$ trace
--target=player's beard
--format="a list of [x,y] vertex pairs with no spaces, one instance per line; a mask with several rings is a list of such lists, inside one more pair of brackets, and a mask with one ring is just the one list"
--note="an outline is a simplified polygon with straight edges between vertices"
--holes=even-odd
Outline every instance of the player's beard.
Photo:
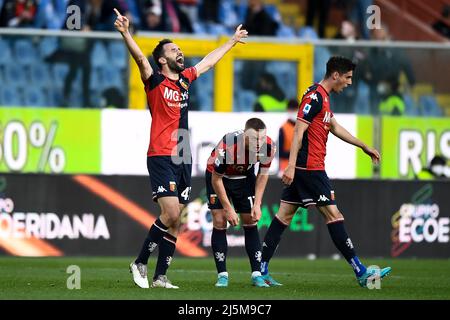
[[168,59],[167,60],[167,64],[170,70],[176,73],[180,73],[185,69],[184,62],[181,67],[176,60]]

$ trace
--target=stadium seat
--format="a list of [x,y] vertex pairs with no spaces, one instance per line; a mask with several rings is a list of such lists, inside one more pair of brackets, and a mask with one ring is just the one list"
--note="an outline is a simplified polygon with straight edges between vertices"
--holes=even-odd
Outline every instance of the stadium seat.
[[419,102],[422,108],[423,114],[425,116],[439,117],[443,115],[443,111],[438,104],[435,97],[431,95],[425,95],[420,97]]
[[99,70],[100,71],[100,75],[102,78],[102,90],[112,87],[114,87],[118,88],[123,92],[126,85],[125,81],[124,74],[113,69],[108,67],[104,67]]
[[420,115],[420,111],[418,106],[416,104],[412,96],[408,94],[405,94],[404,93],[403,98],[405,105],[405,115],[408,116],[416,116]]
[[53,53],[58,49],[58,38],[56,37],[49,36],[47,37],[42,37],[40,40],[38,49],[39,53],[39,56],[42,60],[49,56]]
[[30,107],[43,107],[48,106],[48,102],[47,95],[44,88],[42,87],[34,86],[30,86],[25,90],[24,91],[24,102],[25,106]]
[[37,51],[34,46],[30,39],[20,39],[14,42],[14,53],[15,61],[19,64],[28,66],[29,65],[33,64],[38,63]]
[[369,115],[370,113],[370,101],[369,97],[370,93],[370,89],[368,85],[363,81],[358,81],[357,86],[357,96],[355,104],[355,113],[359,115]]
[[2,85],[0,88],[0,105],[5,106],[22,106],[24,105],[22,99],[20,92],[20,91],[17,87],[13,86],[6,86]]
[[96,41],[93,46],[93,48],[91,52],[91,66],[95,68],[96,67],[101,67],[109,64],[108,58],[108,54],[105,46],[103,42],[101,41]]
[[279,28],[278,28],[276,36],[282,38],[295,38],[296,36],[295,30],[292,28],[286,25],[282,24],[280,24]]
[[223,26],[230,27],[234,27],[239,24],[242,20],[238,19],[238,17],[233,0],[221,0],[219,6],[219,11],[218,15],[219,21]]
[[29,79],[28,75],[28,71],[26,67],[24,65],[20,65],[15,63],[10,63],[12,64],[5,65],[4,68],[4,76],[5,80],[8,84],[13,85],[19,87],[25,87],[28,83]]
[[208,34],[214,35],[217,36],[230,34],[227,28],[224,25],[220,24],[213,23],[209,23],[207,27],[207,30]]
[[67,75],[69,71],[69,66],[66,64],[61,63],[57,63],[52,66],[52,73],[55,87],[61,88],[64,86],[64,82]]
[[236,93],[238,94],[235,97],[234,107],[233,111],[248,112],[253,111],[253,107],[255,102],[257,98],[256,94],[252,91],[248,90],[242,90]]
[[108,44],[108,50],[110,58],[110,60],[114,66],[120,69],[124,69],[127,65],[128,57],[128,52],[123,42],[115,41],[113,41]]
[[265,10],[272,19],[279,23],[283,22],[282,21],[281,15],[278,10],[277,6],[268,4],[264,6]]
[[50,74],[50,67],[48,64],[42,63],[38,63],[40,64],[35,64],[30,66],[30,80],[32,85],[37,85],[42,86],[46,88],[50,87],[54,85],[52,78]]
[[11,60],[12,56],[11,53],[11,49],[7,41],[0,39],[0,53],[1,51],[0,58],[0,66],[3,65],[7,65],[13,62]]

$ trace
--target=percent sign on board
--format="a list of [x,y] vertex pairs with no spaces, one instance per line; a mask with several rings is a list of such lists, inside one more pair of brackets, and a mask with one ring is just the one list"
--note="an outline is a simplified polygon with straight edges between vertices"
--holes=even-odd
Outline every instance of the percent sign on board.
[[[3,148],[3,156],[7,167],[12,171],[22,171],[27,162],[28,158],[28,141],[32,147],[40,149],[40,154],[36,169],[37,172],[44,172],[47,163],[52,173],[60,173],[64,170],[66,161],[64,152],[61,148],[53,146],[58,125],[55,121],[51,122],[48,132],[43,123],[38,121],[33,122],[30,126],[28,132],[23,123],[16,121],[11,121],[6,126],[4,131]],[[0,162],[2,155],[0,151]]]

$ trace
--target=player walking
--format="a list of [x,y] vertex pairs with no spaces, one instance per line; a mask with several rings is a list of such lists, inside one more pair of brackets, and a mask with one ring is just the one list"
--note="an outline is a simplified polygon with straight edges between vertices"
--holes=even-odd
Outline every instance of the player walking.
[[[226,134],[214,149],[209,157],[205,175],[208,200],[208,206],[212,213],[213,219],[213,229],[211,239],[212,249],[218,274],[217,287],[228,287],[228,275],[226,267],[227,247],[227,239],[226,235],[227,221],[233,226],[240,224],[237,212],[241,215],[245,238],[245,247],[249,258],[252,273],[251,278],[252,284],[258,287],[268,287],[261,275],[261,247],[257,224],[261,216],[261,206],[263,194],[268,180],[268,171],[276,151],[273,142],[266,134],[266,126],[259,118],[253,118],[246,121],[245,130]],[[259,168],[257,176],[255,176],[255,163],[259,163]]]
[[[262,273],[265,280],[270,286],[281,285],[271,277],[268,271],[268,264],[280,241],[282,233],[290,223],[299,206],[304,207],[315,205],[324,217],[331,237],[335,245],[352,267],[354,271],[358,282],[362,287],[366,287],[370,276],[375,276],[377,270],[365,267],[359,259],[344,226],[344,217],[336,206],[335,195],[325,170],[324,163],[326,152],[326,144],[329,131],[342,140],[360,148],[370,157],[374,163],[378,163],[380,158],[378,151],[366,145],[337,123],[330,108],[329,92],[341,93],[343,89],[352,84],[353,71],[355,67],[351,60],[343,57],[331,57],[327,63],[325,78],[319,83],[308,88],[303,97],[299,107],[295,131],[290,151],[289,163],[282,177],[282,181],[286,186],[283,191],[279,210],[272,222],[266,234],[263,245],[262,262]],[[392,269],[388,267],[381,270],[379,276],[383,279]]]
[[189,86],[202,74],[209,70],[230,50],[238,43],[243,43],[242,39],[247,37],[248,33],[239,26],[231,39],[220,47],[210,53],[194,67],[185,68],[183,51],[174,43],[167,39],[160,41],[155,48],[152,55],[160,71],[153,70],[147,58],[140,49],[129,32],[129,20],[115,9],[117,16],[115,27],[121,34],[131,54],[139,68],[152,118],[149,147],[147,156],[147,165],[150,177],[154,200],[158,202],[161,209],[161,214],[151,227],[137,259],[129,265],[135,284],[142,288],[149,288],[149,283],[147,277],[147,265],[150,254],[159,246],[159,255],[151,287],[178,288],[167,279],[166,272],[172,259],[175,248],[181,210],[189,200],[191,185],[191,172],[192,164],[188,138],[188,120],[187,115],[189,103]]

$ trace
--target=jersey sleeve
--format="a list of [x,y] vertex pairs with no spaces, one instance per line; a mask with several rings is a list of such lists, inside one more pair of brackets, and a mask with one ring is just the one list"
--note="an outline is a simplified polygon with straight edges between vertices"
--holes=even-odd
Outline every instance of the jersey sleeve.
[[322,110],[322,96],[317,92],[306,94],[303,98],[300,104],[297,116],[297,119],[306,123],[310,124],[318,113]]
[[158,72],[153,72],[150,77],[146,80],[142,80],[146,90],[151,90],[158,86],[164,79],[164,77]]
[[195,67],[191,67],[186,69],[182,72],[182,75],[188,79],[190,83],[191,83],[197,79],[197,69]]
[[226,145],[224,141],[222,140],[215,149],[213,168],[214,168],[214,172],[219,173],[217,174],[221,175],[225,174],[226,170]]
[[260,168],[270,168],[272,161],[274,158],[277,152],[275,144],[270,140],[267,144],[267,156],[260,160]]

